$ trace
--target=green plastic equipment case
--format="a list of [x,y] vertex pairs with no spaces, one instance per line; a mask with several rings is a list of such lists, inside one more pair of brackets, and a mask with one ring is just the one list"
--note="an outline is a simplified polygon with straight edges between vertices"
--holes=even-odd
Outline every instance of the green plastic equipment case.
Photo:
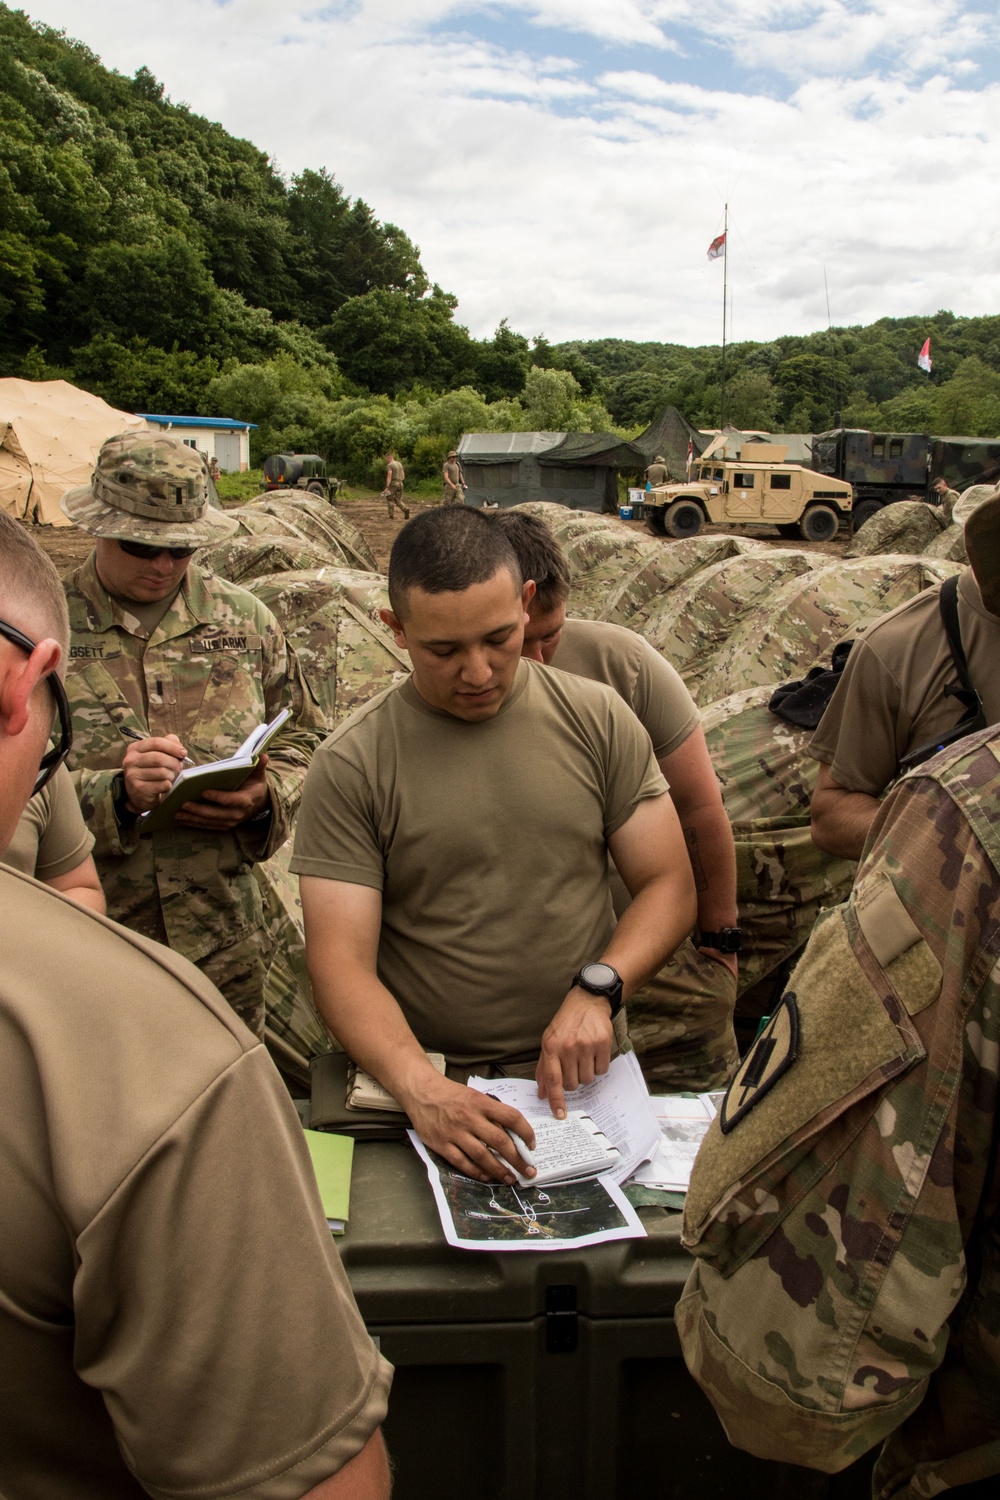
[[808,1470],[760,1461],[730,1447],[715,1414],[685,1369],[671,1314],[691,1264],[680,1244],[680,1215],[657,1207],[639,1210],[650,1237],[561,1252],[475,1252],[449,1247],[444,1238],[423,1163],[407,1142],[359,1141],[355,1149],[349,1227],[338,1245],[362,1315],[396,1370],[385,1433],[395,1467],[395,1500],[717,1500],[870,1500],[870,1459],[831,1479]]

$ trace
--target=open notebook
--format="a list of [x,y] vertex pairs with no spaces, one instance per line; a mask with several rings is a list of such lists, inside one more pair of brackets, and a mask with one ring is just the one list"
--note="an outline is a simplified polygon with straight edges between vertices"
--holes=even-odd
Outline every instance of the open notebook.
[[235,790],[242,786],[258,763],[261,755],[288,719],[291,711],[285,707],[270,723],[257,726],[232,756],[181,770],[167,793],[156,807],[140,816],[137,822],[137,830],[142,836],[168,827],[183,804],[196,800],[207,790]]
[[601,1131],[590,1116],[578,1111],[568,1113],[565,1119],[559,1120],[553,1117],[533,1117],[531,1123],[535,1136],[535,1146],[530,1155],[537,1174],[531,1178],[517,1174],[520,1185],[536,1187],[596,1176],[615,1168],[622,1162],[621,1154]]

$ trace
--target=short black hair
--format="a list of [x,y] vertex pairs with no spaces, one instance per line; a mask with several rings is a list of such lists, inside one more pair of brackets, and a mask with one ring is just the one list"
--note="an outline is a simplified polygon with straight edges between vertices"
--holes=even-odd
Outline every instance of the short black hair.
[[454,506],[425,511],[409,520],[397,535],[389,558],[388,587],[391,608],[398,618],[404,618],[406,594],[417,586],[429,593],[458,592],[491,579],[502,569],[507,569],[519,590],[523,581],[516,553],[503,531],[481,512],[470,508]]
[[523,578],[534,580],[536,587],[536,597],[540,607],[545,613],[566,602],[570,589],[570,570],[558,541],[547,523],[532,513],[511,509],[491,513],[491,523],[502,530],[513,548],[518,560]]

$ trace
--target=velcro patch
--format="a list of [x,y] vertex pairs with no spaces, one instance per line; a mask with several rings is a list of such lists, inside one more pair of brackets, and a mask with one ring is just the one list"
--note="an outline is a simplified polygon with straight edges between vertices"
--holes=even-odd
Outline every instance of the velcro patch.
[[218,634],[210,636],[191,637],[189,641],[189,650],[196,654],[212,654],[220,652],[240,652],[259,651],[262,645],[262,639],[259,635],[245,634]]
[[789,990],[784,995],[765,1028],[755,1042],[728,1088],[719,1113],[719,1125],[723,1134],[727,1134],[749,1113],[791,1066],[798,1054],[799,1036],[799,1013],[795,994]]

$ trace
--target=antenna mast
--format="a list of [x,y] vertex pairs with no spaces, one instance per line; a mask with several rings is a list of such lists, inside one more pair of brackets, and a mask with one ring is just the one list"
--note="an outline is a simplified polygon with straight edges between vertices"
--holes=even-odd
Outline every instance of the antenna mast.
[[724,228],[723,247],[724,269],[723,313],[722,336],[721,380],[720,429],[724,430],[726,414],[726,339],[727,327],[726,323],[727,303],[728,253],[728,202],[724,206]]

